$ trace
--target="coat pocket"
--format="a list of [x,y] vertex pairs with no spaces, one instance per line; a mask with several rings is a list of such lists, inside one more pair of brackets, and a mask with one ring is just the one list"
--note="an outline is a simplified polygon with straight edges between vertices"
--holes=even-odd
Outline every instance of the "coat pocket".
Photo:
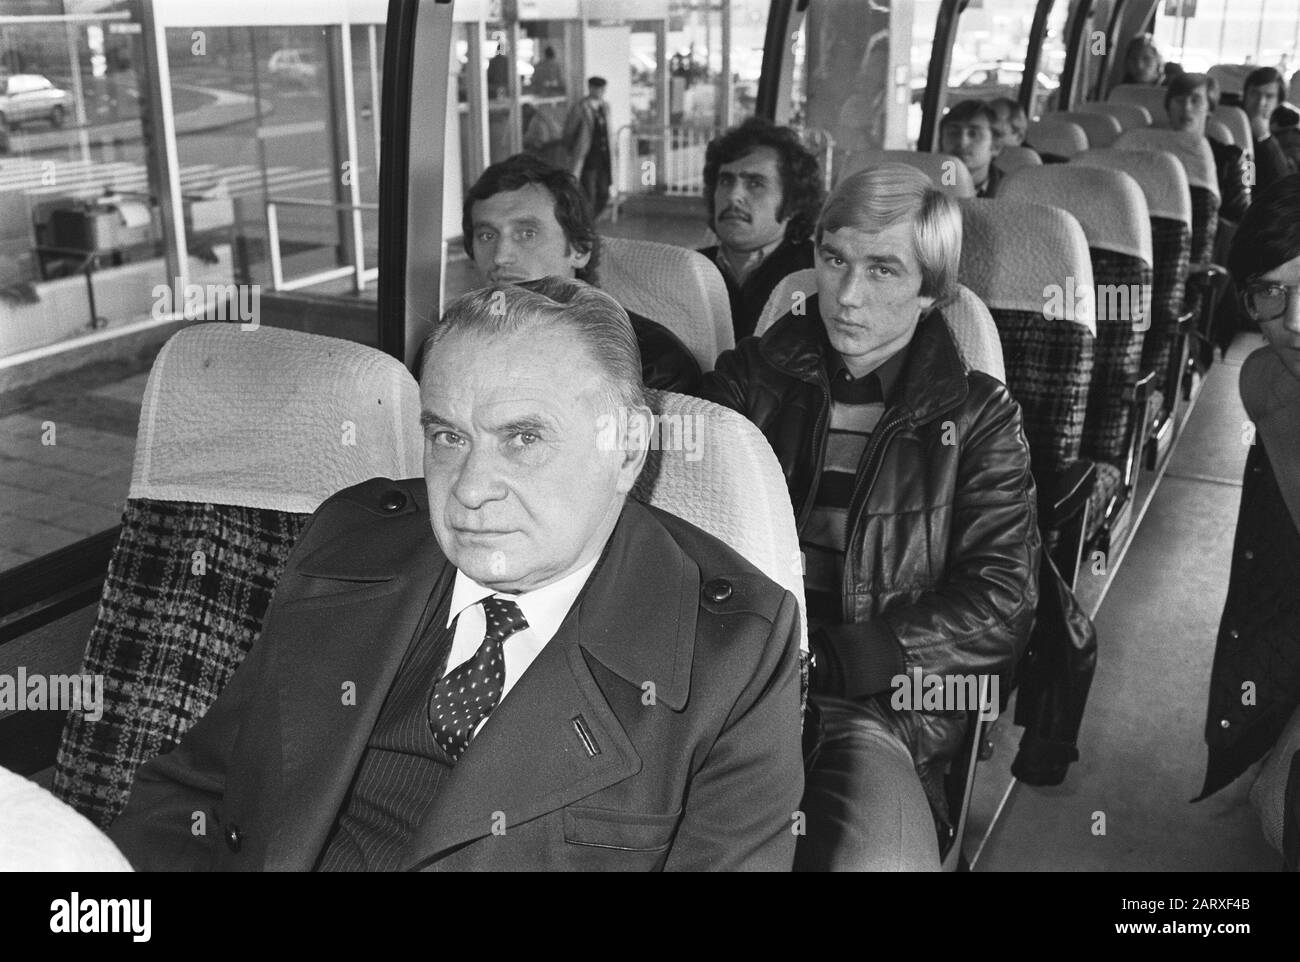
[[633,852],[655,852],[665,850],[671,843],[682,814],[680,810],[670,814],[645,814],[578,806],[570,806],[564,810],[564,840],[571,844]]

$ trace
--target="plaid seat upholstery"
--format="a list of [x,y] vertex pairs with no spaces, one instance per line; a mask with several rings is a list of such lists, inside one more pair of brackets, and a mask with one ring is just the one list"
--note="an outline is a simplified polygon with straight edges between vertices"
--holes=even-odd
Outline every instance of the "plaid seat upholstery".
[[1091,542],[1100,529],[1105,517],[1106,507],[1114,496],[1122,492],[1123,478],[1121,468],[1106,461],[1097,461],[1096,465],[1097,471],[1096,479],[1089,495],[1088,523],[1084,535],[1085,543]]
[[[1149,304],[1152,281],[1152,267],[1137,258],[1110,250],[1091,248],[1094,276],[1099,289],[1094,372],[1089,397],[1082,452],[1085,457],[1122,464],[1125,456],[1131,409],[1125,390],[1139,378],[1145,332],[1142,328],[1151,319]],[[1134,292],[1141,303],[1135,303],[1130,293],[1116,297],[1104,296],[1101,292],[1109,284],[1111,291]],[[1143,323],[1134,322],[1136,318],[1144,319]]]
[[1177,220],[1153,216],[1151,220],[1153,244],[1152,322],[1143,345],[1142,370],[1157,372],[1157,384],[1166,396],[1173,397],[1171,386],[1164,383],[1177,333],[1177,320],[1183,309],[1190,260],[1191,234],[1187,224]]
[[1192,263],[1208,263],[1212,261],[1218,224],[1218,213],[1220,202],[1218,194],[1207,188],[1192,184],[1191,188],[1192,212],[1192,225],[1190,259]]
[[1022,408],[1025,432],[1031,451],[1031,461],[1036,473],[1054,474],[1064,471],[1079,459],[1086,415],[1088,394],[1094,367],[1094,340],[1083,326],[1070,323],[1045,323],[1041,313],[992,308],[991,312],[1001,335],[1009,391]]
[[92,722],[82,713],[71,713],[60,747],[53,786],[55,794],[102,827],[107,827],[125,805],[135,773],[143,762],[174,747],[193,723],[203,716],[259,636],[274,588],[308,515],[245,507],[132,499],[127,504],[82,670],[104,677],[102,717]]

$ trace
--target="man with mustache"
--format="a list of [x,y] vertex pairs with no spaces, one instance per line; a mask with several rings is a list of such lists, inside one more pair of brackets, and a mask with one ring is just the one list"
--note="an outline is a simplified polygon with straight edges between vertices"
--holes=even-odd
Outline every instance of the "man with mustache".
[[1004,174],[994,163],[1003,145],[996,133],[999,127],[998,113],[986,102],[970,99],[956,104],[943,118],[940,129],[941,151],[959,158],[970,172],[978,197],[992,198],[996,195]]
[[[519,283],[551,276],[575,278],[597,286],[601,242],[582,189],[570,174],[528,154],[518,154],[489,167],[470,188],[463,208],[463,244],[486,284]],[[699,390],[700,366],[681,340],[657,322],[629,312],[641,358],[643,379],[646,387],[694,395]]]
[[426,341],[420,391],[424,478],[368,480],[328,499],[307,524],[280,579],[261,636],[217,700],[174,749],[142,767],[111,836],[137,869],[302,870],[789,870],[803,777],[800,737],[798,601],[721,542],[681,519],[628,498],[646,459],[647,433],[624,429],[648,417],[635,340],[625,312],[609,296],[583,283],[551,277],[525,286],[501,284],[466,294],[451,304]]
[[736,341],[753,333],[767,300],[779,282],[790,273],[813,267],[813,248],[809,239],[824,195],[818,161],[802,144],[793,130],[753,117],[710,142],[707,150],[704,177],[709,223],[720,243],[699,250],[717,264],[727,285]]
[[965,367],[942,313],[942,302],[954,289],[963,231],[958,206],[917,169],[888,163],[847,176],[831,193],[816,228],[817,296],[758,336],[721,355],[704,382],[703,396],[747,415],[767,436],[786,475],[803,549],[812,669],[806,728],[822,733],[810,759],[802,808],[808,821],[795,858],[797,870],[935,870],[940,866],[935,823],[948,819],[942,786],[944,769],[960,747],[968,720],[958,706],[893,706],[891,694],[917,670],[926,676],[1005,680],[1026,646],[1035,613],[1040,545],[1034,486],[1020,408],[1000,381]]

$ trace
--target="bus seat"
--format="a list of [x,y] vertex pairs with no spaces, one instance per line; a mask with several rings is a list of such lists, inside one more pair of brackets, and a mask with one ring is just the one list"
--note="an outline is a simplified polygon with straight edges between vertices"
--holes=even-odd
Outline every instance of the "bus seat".
[[0,767],[0,872],[131,872],[131,866],[112,841],[84,817],[32,780]]
[[[1212,116],[1206,119],[1205,128],[1206,136],[1213,138],[1222,144],[1241,147],[1241,144],[1236,141],[1232,130],[1226,122]],[[1242,149],[1249,155],[1253,156],[1253,143],[1248,141],[1246,147]]]
[[677,335],[696,358],[703,372],[712,370],[719,354],[735,345],[729,298],[724,281],[716,266],[700,253],[675,245],[621,238],[601,237],[600,286],[626,309],[661,324]]
[[[1249,120],[1244,110],[1240,107],[1233,105],[1219,104],[1212,113],[1211,119],[1222,124],[1231,132],[1232,140],[1226,142],[1234,144],[1239,147],[1250,157],[1254,156],[1254,139]],[[1211,132],[1207,123],[1207,133]]]
[[145,389],[128,500],[81,670],[104,677],[102,717],[93,723],[80,711],[68,715],[56,764],[54,793],[101,826],[107,826],[125,805],[136,770],[144,761],[171,748],[210,706],[260,634],[262,620],[286,560],[309,515],[333,492],[376,476],[402,478],[422,475],[418,386],[403,364],[377,350],[339,339],[266,327],[246,331],[230,323],[191,326],[172,337],[157,355]]
[[[1152,321],[1143,343],[1142,369],[1156,374],[1147,420],[1149,431],[1165,436],[1164,424],[1171,423],[1176,407],[1178,379],[1186,362],[1187,337],[1184,302],[1191,250],[1191,199],[1186,173],[1176,157],[1166,152],[1108,149],[1087,151],[1075,158],[1073,163],[1124,171],[1135,179],[1145,194],[1151,223],[1153,267],[1152,300]],[[1155,467],[1156,449],[1152,449],[1151,467]]]
[[1288,88],[1287,100],[1290,104],[1295,105],[1300,104],[1300,70],[1298,70],[1291,76]]
[[1246,77],[1259,66],[1258,64],[1222,63],[1211,66],[1207,72],[1207,76],[1213,78],[1218,84],[1221,96],[1225,95],[1231,98],[1240,98],[1244,91],[1244,82]]
[[1108,95],[1108,102],[1135,105],[1146,109],[1151,118],[1151,127],[1168,128],[1168,116],[1165,104],[1166,87],[1142,84],[1120,84],[1113,88]]
[[1122,131],[1151,126],[1153,117],[1146,107],[1137,104],[1114,102],[1084,102],[1074,108],[1077,112],[1101,114],[1112,117],[1118,121]]
[[961,201],[964,233],[959,277],[988,307],[999,330],[1010,392],[1021,406],[1040,500],[1040,522],[1063,576],[1072,587],[1077,570],[1088,496],[1095,481],[1096,469],[1080,456],[1094,361],[1096,326],[1095,299],[1077,293],[1094,289],[1086,236],[1075,217],[1058,208],[1002,197]]
[[[1145,197],[1137,181],[1122,171],[1072,164],[1021,170],[1005,179],[999,196],[1057,206],[1075,216],[1087,238],[1097,296],[1094,364],[1081,450],[1083,456],[1096,462],[1099,475],[1092,494],[1085,542],[1092,543],[1104,526],[1107,532],[1132,491],[1151,379],[1142,379],[1141,360],[1145,333],[1151,324],[1152,250],[1150,220]],[[1137,388],[1142,380],[1146,390]]]
[[709,401],[665,391],[647,390],[647,402],[659,421],[645,467],[633,488],[632,497],[684,519],[723,541],[796,597],[799,603],[801,650],[807,651],[806,607],[804,601],[802,559],[793,511],[784,474],[765,436],[746,417]]
[[[942,311],[968,369],[984,371],[1005,384],[1006,374],[998,330],[987,307],[970,289],[959,283],[952,297],[938,305]],[[785,315],[800,298],[805,301],[818,293],[816,269],[805,269],[789,275],[780,282],[768,299],[755,330],[756,336],[760,336],[778,320]]]
[[1003,146],[993,163],[1006,174],[1025,166],[1040,166],[1043,162],[1037,151],[1025,146],[1008,144]]
[[958,158],[945,153],[898,150],[869,150],[856,152],[846,161],[840,179],[858,171],[881,164],[890,162],[903,163],[916,168],[927,174],[936,186],[957,198],[974,198],[976,191],[968,170]]
[[1118,119],[1109,114],[1081,111],[1058,111],[1046,115],[1046,119],[1060,120],[1075,123],[1083,129],[1089,147],[1097,148],[1110,146],[1123,130]]
[[1029,123],[1026,139],[1041,154],[1054,154],[1067,159],[1088,148],[1089,144],[1088,136],[1083,127],[1069,120],[1061,119],[1056,115],[1050,114]]

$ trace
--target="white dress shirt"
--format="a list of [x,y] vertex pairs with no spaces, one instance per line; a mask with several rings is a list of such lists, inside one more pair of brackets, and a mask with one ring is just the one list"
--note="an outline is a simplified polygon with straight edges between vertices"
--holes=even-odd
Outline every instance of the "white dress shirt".
[[594,558],[588,564],[550,585],[517,595],[494,591],[477,583],[457,570],[447,625],[451,626],[459,614],[444,676],[474,656],[484,639],[486,632],[486,617],[481,601],[493,595],[516,602],[529,626],[509,636],[503,646],[505,669],[502,700],[557,632],[577,596],[586,583],[599,558]]

